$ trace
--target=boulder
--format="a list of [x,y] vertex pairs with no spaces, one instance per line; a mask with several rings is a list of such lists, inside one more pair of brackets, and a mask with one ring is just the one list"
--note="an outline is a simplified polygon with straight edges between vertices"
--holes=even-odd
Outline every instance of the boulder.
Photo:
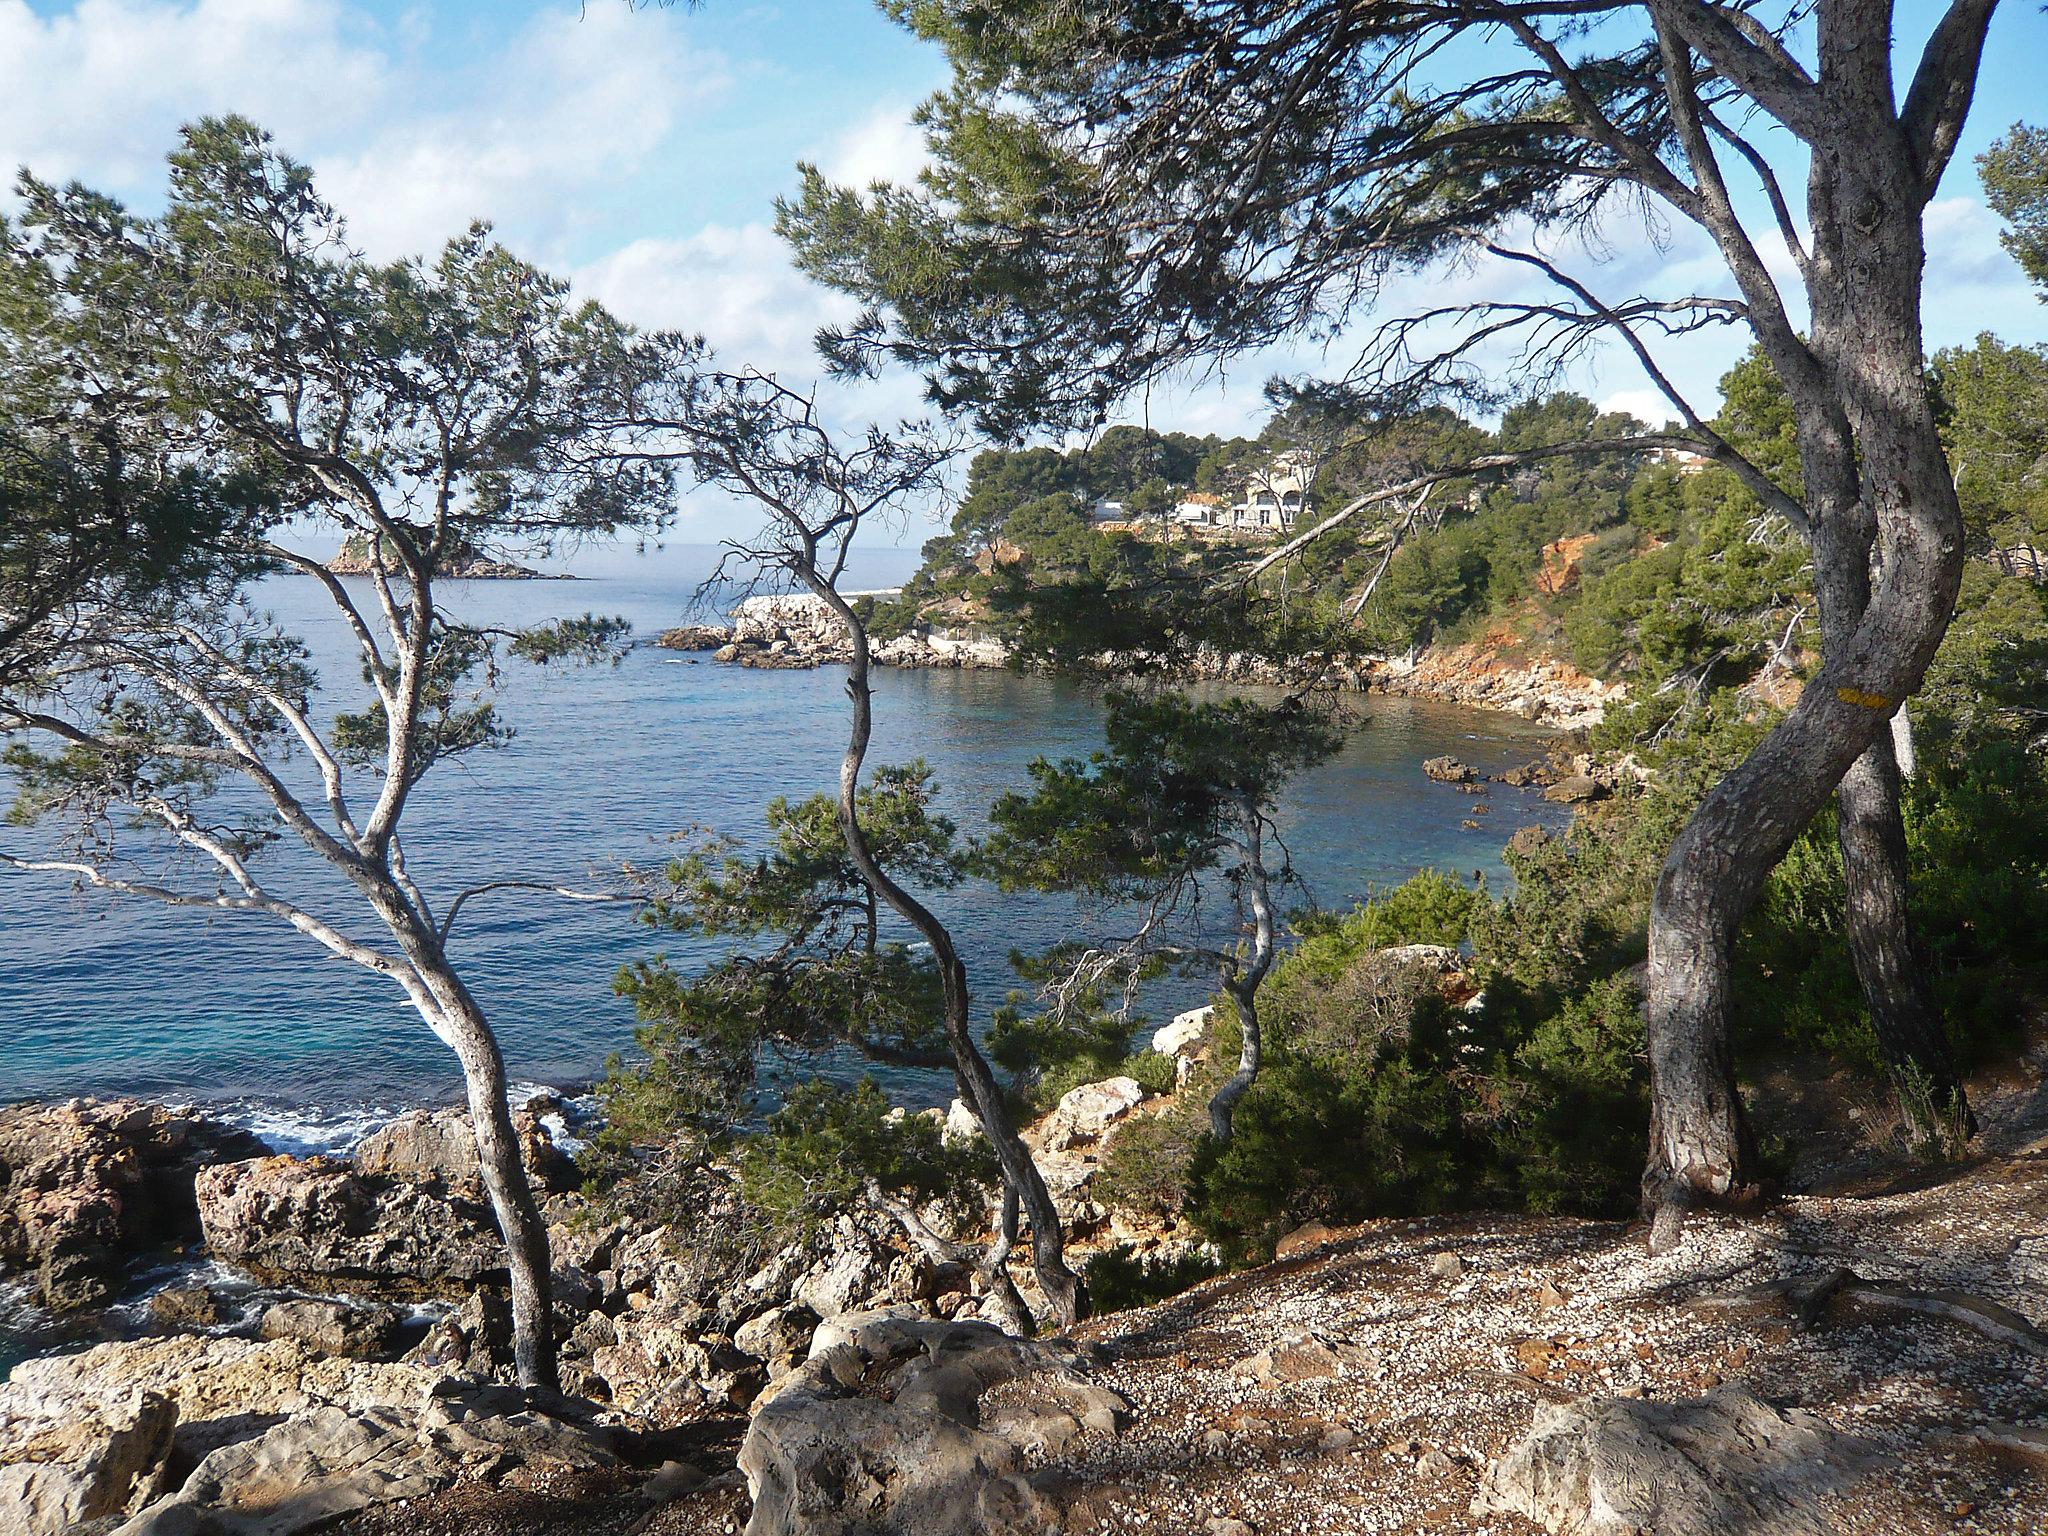
[[732,1339],[718,1331],[716,1315],[693,1303],[658,1303],[624,1312],[612,1320],[612,1341],[592,1348],[590,1369],[607,1385],[613,1404],[658,1422],[679,1422],[709,1408],[719,1410],[743,1409],[763,1387],[767,1375],[760,1361],[736,1348]]
[[1585,803],[1605,798],[1610,792],[1608,786],[1597,779],[1585,774],[1575,774],[1561,779],[1542,790],[1542,797],[1548,801],[1565,804]]
[[263,1339],[297,1339],[323,1355],[369,1359],[394,1353],[398,1342],[402,1318],[396,1308],[379,1305],[355,1305],[333,1300],[309,1299],[279,1302],[264,1311],[257,1331]]
[[317,1409],[274,1425],[261,1435],[208,1454],[176,1493],[152,1504],[117,1529],[113,1536],[287,1536],[376,1504],[431,1494],[461,1479],[528,1483],[560,1471],[611,1468],[621,1464],[610,1437],[567,1401],[560,1415],[535,1411],[513,1394],[501,1403],[485,1393],[474,1402],[436,1396],[405,1406]]
[[1139,1105],[1146,1097],[1145,1089],[1130,1077],[1121,1076],[1094,1083],[1082,1084],[1064,1094],[1041,1128],[1041,1143],[1045,1150],[1057,1152],[1101,1141],[1111,1128]]
[[376,1364],[322,1357],[300,1341],[177,1335],[157,1338],[104,1343],[78,1353],[34,1359],[17,1364],[1,1394],[14,1394],[14,1401],[119,1401],[139,1392],[164,1398],[176,1408],[176,1448],[188,1464],[222,1445],[249,1438],[282,1419],[320,1406],[354,1408],[417,1401],[444,1373],[401,1363]]
[[167,1328],[201,1331],[226,1326],[235,1321],[239,1310],[218,1291],[202,1285],[168,1287],[149,1297],[149,1308],[153,1320]]
[[1232,1366],[1230,1373],[1264,1386],[1280,1386],[1302,1381],[1333,1378],[1342,1374],[1349,1347],[1341,1347],[1311,1333],[1287,1339]]
[[1214,1006],[1205,1006],[1181,1013],[1153,1034],[1151,1044],[1153,1049],[1161,1054],[1173,1057],[1189,1056],[1198,1051],[1206,1039],[1214,1013]]
[[949,1103],[943,1127],[943,1139],[949,1142],[972,1139],[984,1134],[979,1116],[965,1100],[956,1097]]
[[1826,1536],[1836,1528],[1817,1500],[1846,1486],[1873,1450],[1868,1443],[1836,1432],[1809,1412],[1776,1409],[1739,1383],[1729,1383],[1698,1399],[1671,1401],[1607,1398],[1539,1408],[1531,1428],[1487,1473],[1471,1506],[1474,1515],[1519,1514],[1556,1536],[1632,1536],[1649,1529],[1661,1536],[1719,1536],[1738,1530],[1749,1536]]
[[1532,855],[1553,841],[1551,834],[1544,828],[1538,825],[1527,825],[1517,829],[1511,836],[1507,845],[1509,849],[1524,856]]
[[103,1303],[113,1295],[129,1258],[141,1251],[197,1234],[194,1176],[208,1161],[255,1156],[266,1150],[253,1136],[194,1114],[132,1100],[75,1099],[60,1103],[28,1104],[0,1110],[0,1275],[26,1271],[35,1301],[58,1311]]
[[819,1325],[806,1363],[771,1391],[752,1419],[738,1458],[755,1503],[746,1536],[867,1536],[883,1529],[897,1536],[1034,1536],[1058,1529],[1058,1511],[1027,1477],[1029,1458],[1065,1447],[1085,1432],[1114,1433],[1128,1407],[1123,1398],[1087,1380],[1088,1361],[1071,1347],[1016,1339],[985,1323],[945,1323],[895,1312],[856,1314]]
[[[439,1183],[475,1201],[485,1199],[479,1158],[468,1110],[458,1107],[432,1111],[416,1110],[400,1116],[365,1137],[352,1154],[357,1169],[365,1174]],[[571,1188],[577,1180],[573,1161],[554,1144],[539,1116],[526,1109],[513,1112],[513,1121],[523,1161],[535,1186],[546,1193]]]
[[806,1355],[812,1338],[821,1320],[818,1314],[804,1304],[793,1302],[774,1307],[743,1324],[733,1335],[734,1346],[742,1353],[764,1362],[772,1376],[783,1374]]
[[503,1248],[486,1206],[443,1185],[363,1172],[334,1158],[278,1156],[206,1168],[194,1183],[200,1218],[210,1252],[267,1278],[312,1289],[349,1288],[405,1295],[458,1294],[504,1271]]
[[0,1536],[64,1536],[88,1524],[128,1513],[158,1492],[159,1470],[171,1452],[178,1409],[162,1394],[136,1389],[103,1393],[73,1387],[52,1389],[12,1383],[0,1387]]
[[1476,770],[1453,756],[1445,755],[1426,759],[1421,767],[1425,775],[1433,781],[1451,784],[1470,784],[1477,780]]
[[887,1292],[894,1252],[880,1244],[850,1216],[842,1216],[834,1225],[824,1254],[790,1287],[790,1299],[808,1307],[820,1317],[829,1317],[873,1304]]

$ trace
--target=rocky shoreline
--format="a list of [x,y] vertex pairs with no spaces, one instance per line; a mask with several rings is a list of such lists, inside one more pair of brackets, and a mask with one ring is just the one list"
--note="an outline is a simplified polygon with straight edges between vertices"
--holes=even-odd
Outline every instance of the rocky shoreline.
[[[1658,1533],[2024,1530],[2048,1493],[2048,1236],[2048,1108],[2036,1077],[1980,1096],[1986,1154],[1950,1182],[1852,1198],[1799,1196],[1754,1217],[1695,1218],[1678,1250],[1653,1259],[1622,1225],[1524,1216],[1445,1216],[1292,1233],[1269,1268],[1211,1279],[1159,1305],[1097,1319],[1065,1339],[1020,1340],[995,1325],[976,1275],[920,1249],[880,1214],[843,1217],[811,1242],[761,1253],[721,1245],[715,1208],[683,1232],[588,1199],[546,1128],[561,1106],[542,1099],[518,1111],[523,1152],[552,1229],[565,1396],[513,1389],[502,1275],[462,1112],[413,1111],[377,1129],[347,1157],[276,1155],[199,1114],[126,1101],[31,1104],[0,1111],[0,1265],[60,1307],[95,1308],[166,1247],[229,1268],[151,1293],[133,1335],[22,1363],[0,1387],[0,1536],[532,1530],[838,1536],[882,1530],[996,1536],[1145,1532],[1269,1536],[1389,1529]],[[1112,1247],[1165,1266],[1201,1255],[1192,1234],[1104,1203],[1095,1176],[1121,1129],[1173,1105],[1128,1077],[1077,1086],[1027,1132],[1080,1258]],[[1189,1074],[1207,1048],[1208,1013],[1195,1009],[1152,1039]],[[978,1134],[957,1104],[950,1133]]]
[[[1342,689],[1446,702],[1504,712],[1563,731],[1585,730],[1599,723],[1609,705],[1625,695],[1625,687],[1596,680],[1561,661],[1516,656],[1496,644],[1431,647],[1412,657],[1386,657],[1331,664],[1328,679]],[[809,594],[749,597],[732,610],[730,627],[692,623],[663,632],[654,643],[683,652],[710,652],[717,661],[764,669],[800,669],[845,662],[849,652],[834,616]],[[1002,642],[981,634],[922,626],[873,643],[873,659],[878,665],[929,669],[997,669],[1009,664]],[[1272,664],[1250,656],[1205,653],[1192,668],[1195,680],[1271,684],[1286,681]]]

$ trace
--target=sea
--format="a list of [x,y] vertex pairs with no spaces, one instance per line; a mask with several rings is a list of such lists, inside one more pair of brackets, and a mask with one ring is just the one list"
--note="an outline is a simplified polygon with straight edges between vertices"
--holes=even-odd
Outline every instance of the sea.
[[[497,699],[511,742],[433,769],[414,793],[403,824],[410,868],[432,899],[493,879],[535,880],[590,891],[621,890],[624,867],[658,865],[684,840],[710,833],[758,842],[767,801],[831,790],[847,732],[843,669],[753,671],[654,646],[660,629],[716,611],[726,594],[701,592],[715,550],[666,550],[658,564],[598,579],[452,583],[448,606],[469,622],[508,628],[589,612],[629,619],[637,641],[617,666],[504,666]],[[404,1108],[459,1100],[457,1065],[391,982],[327,953],[268,915],[169,908],[141,898],[109,898],[59,874],[0,872],[0,1100],[126,1094],[209,1107],[286,1151],[340,1151]],[[1423,701],[1356,695],[1344,749],[1288,789],[1277,820],[1302,884],[1288,905],[1341,909],[1426,867],[1503,886],[1502,843],[1521,824],[1562,824],[1568,813],[1530,792],[1495,786],[1479,819],[1474,798],[1423,776],[1422,761],[1445,752],[1492,771],[1542,755],[1555,738],[1513,717]],[[486,1008],[520,1084],[583,1093],[614,1053],[632,1052],[633,1011],[614,989],[620,968],[662,953],[684,970],[709,963],[718,946],[646,926],[631,905],[571,902],[536,892],[501,891],[466,906],[450,954]],[[1023,784],[1033,759],[1083,754],[1101,745],[1100,704],[1084,688],[1008,671],[878,670],[871,765],[922,758],[936,774],[941,809],[972,833],[995,795]],[[1020,985],[1009,958],[1085,931],[1098,918],[1067,898],[1007,894],[973,883],[928,897],[958,937],[982,1016]],[[256,589],[255,604],[308,643],[320,679],[316,715],[359,706],[365,688],[341,621],[315,582],[279,576]],[[259,857],[266,881],[347,930],[374,940],[375,923],[332,874],[286,837]],[[211,890],[206,871],[170,862],[146,835],[118,829],[133,872]],[[1181,977],[1154,986],[1133,1031],[1204,999],[1211,985]],[[953,1092],[948,1076],[899,1070],[880,1074],[899,1103],[942,1104]],[[915,553],[882,549],[848,573],[856,586],[887,587],[911,573]],[[58,850],[62,827],[0,825],[0,848],[25,856]],[[838,1060],[818,1070],[849,1075],[856,1065]]]

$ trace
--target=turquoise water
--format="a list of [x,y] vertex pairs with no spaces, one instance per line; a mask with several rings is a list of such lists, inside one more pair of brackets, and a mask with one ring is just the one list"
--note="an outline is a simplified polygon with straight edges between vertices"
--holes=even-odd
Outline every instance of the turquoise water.
[[[261,915],[204,915],[76,891],[60,877],[0,874],[0,1012],[10,1040],[0,1064],[0,1100],[80,1093],[135,1093],[223,1105],[285,1146],[339,1145],[398,1107],[457,1095],[455,1065],[394,988]],[[693,826],[752,837],[767,798],[830,787],[844,739],[842,673],[744,671],[642,645],[614,670],[513,669],[502,708],[519,733],[510,746],[433,772],[406,817],[412,866],[432,894],[488,878],[530,877],[586,886],[629,861],[659,860],[670,835]],[[1296,861],[1321,905],[1337,906],[1426,865],[1499,878],[1498,845],[1520,824],[1563,816],[1533,796],[1496,786],[1485,831],[1462,829],[1471,799],[1421,776],[1419,762],[1442,751],[1494,768],[1540,753],[1548,734],[1503,716],[1398,700],[1358,700],[1359,727],[1340,756],[1290,793],[1281,821]],[[634,924],[628,910],[508,892],[468,908],[451,951],[492,1015],[516,1078],[554,1084],[579,1083],[630,1040],[631,1012],[611,991],[618,966],[664,946],[684,965],[709,952]],[[946,809],[970,829],[994,794],[1018,783],[1033,756],[1085,751],[1099,742],[1099,713],[1087,695],[1053,681],[998,672],[882,672],[877,679],[875,762],[922,756],[937,770]],[[693,587],[687,573],[664,579],[468,584],[453,604],[477,620],[516,622],[587,610],[626,614],[644,637],[683,617]],[[984,1008],[1015,984],[1005,957],[1072,932],[1077,914],[1068,902],[966,888],[935,900],[958,934]],[[337,622],[310,582],[276,581],[262,595],[281,620],[311,641],[326,677],[354,680]],[[278,886],[368,934],[351,898],[282,844],[267,857]],[[890,1084],[906,1100],[938,1102],[951,1092],[945,1079],[905,1075]],[[44,831],[0,827],[0,847],[20,853],[49,846]],[[885,557],[854,575],[865,584],[900,578],[905,560]],[[1187,982],[1147,1000],[1156,1015],[1207,990]]]

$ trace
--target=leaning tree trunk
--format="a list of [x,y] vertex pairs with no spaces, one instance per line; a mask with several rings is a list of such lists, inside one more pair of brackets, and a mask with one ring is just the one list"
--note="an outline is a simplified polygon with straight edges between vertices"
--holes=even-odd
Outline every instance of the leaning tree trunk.
[[[1901,809],[1900,745],[1912,750],[1905,703],[1901,703],[1842,778],[1837,790],[1838,836],[1844,871],[1844,932],[1880,1052],[1893,1078],[1901,1109],[1918,1137],[1931,1140],[1969,1125],[1968,1107],[1933,992],[1924,952],[1913,935],[1908,894],[1908,855]],[[1824,658],[1849,648],[1871,601],[1876,519],[1858,500],[1857,467],[1853,459],[1822,465],[1808,483],[1815,514],[1811,546]]]
[[858,818],[859,781],[872,732],[871,656],[865,626],[832,585],[813,570],[799,572],[808,588],[837,615],[849,639],[850,653],[847,690],[853,711],[849,742],[842,759],[838,801],[839,820],[851,859],[867,884],[929,943],[941,975],[943,994],[942,1022],[959,1081],[991,1144],[1005,1185],[1021,1204],[1030,1222],[1033,1268],[1057,1320],[1066,1327],[1089,1314],[1086,1287],[1065,1261],[1063,1227],[1050,1191],[1009,1116],[1000,1087],[971,1034],[971,1001],[965,968],[946,925],[879,866]]
[[511,1290],[516,1371],[520,1386],[552,1393],[560,1390],[553,1312],[551,1248],[547,1228],[524,1164],[508,1098],[508,1085],[501,1048],[481,1009],[462,981],[438,954],[438,946],[413,934],[407,947],[436,1004],[436,1015],[427,1021],[456,1054],[464,1075],[467,1102],[484,1186],[504,1243]]
[[[1963,567],[1961,518],[1924,375],[1920,299],[1924,254],[1920,214],[1930,193],[1898,119],[1881,19],[1869,7],[1823,6],[1818,24],[1819,96],[1808,186],[1807,339],[1765,325],[1758,334],[1794,405],[1818,579],[1840,569],[1842,549],[1878,552],[1875,589],[1791,711],[1703,800],[1667,856],[1652,902],[1647,1027],[1652,1089],[1651,1136],[1643,1181],[1644,1204],[1656,1213],[1651,1246],[1668,1246],[1685,1205],[1699,1199],[1726,1199],[1754,1181],[1753,1148],[1731,1066],[1731,953],[1736,932],[1771,869],[1919,684],[1948,626]],[[1746,241],[1716,215],[1714,228],[1749,296],[1769,291]]]
[[1208,1106],[1212,1138],[1219,1144],[1228,1144],[1233,1134],[1235,1109],[1254,1084],[1262,1064],[1262,1031],[1257,994],[1273,962],[1275,929],[1269,877],[1262,860],[1262,824],[1257,806],[1246,806],[1246,861],[1240,873],[1253,917],[1253,949],[1249,963],[1229,977],[1224,984],[1238,1015],[1241,1037],[1240,1061],[1234,1073],[1217,1089]]

